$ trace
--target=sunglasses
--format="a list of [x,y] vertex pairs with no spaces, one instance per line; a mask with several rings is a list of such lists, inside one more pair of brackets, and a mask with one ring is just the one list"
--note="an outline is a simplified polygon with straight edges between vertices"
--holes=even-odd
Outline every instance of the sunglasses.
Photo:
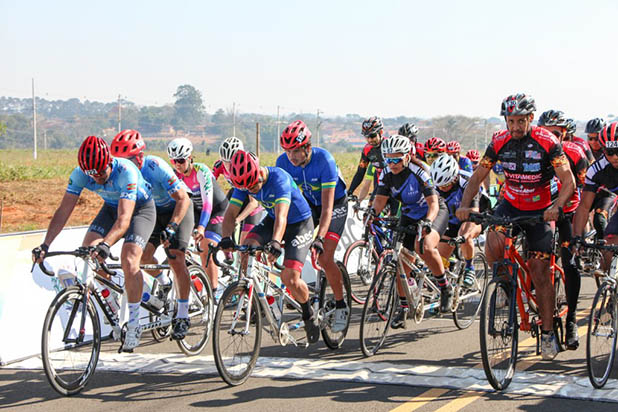
[[598,141],[598,138],[594,137],[588,137],[588,140],[591,141]]
[[369,134],[365,136],[368,139],[370,139],[378,137],[378,133],[374,133],[376,132]]
[[607,156],[614,156],[618,155],[618,148],[605,148],[604,150],[604,154]]
[[442,153],[426,153],[425,156],[427,158],[435,158],[439,157]]
[[186,159],[171,159],[172,163],[178,164],[182,165],[183,164],[188,160]]
[[403,161],[403,157],[398,157],[396,158],[386,158],[384,159],[387,164],[398,164]]

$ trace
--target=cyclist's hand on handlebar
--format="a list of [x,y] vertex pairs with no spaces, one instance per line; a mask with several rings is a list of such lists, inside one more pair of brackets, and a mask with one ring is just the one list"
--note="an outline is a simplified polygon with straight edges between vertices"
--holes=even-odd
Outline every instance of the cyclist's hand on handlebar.
[[458,219],[463,222],[468,220],[470,216],[471,210],[472,212],[471,208],[465,208],[461,207],[456,210],[455,214]]
[[222,238],[218,245],[218,248],[228,253],[232,251],[235,246],[235,244],[234,240],[230,237],[226,237]]
[[366,226],[368,226],[373,220],[377,215],[377,214],[374,208],[372,208],[374,207],[370,208],[368,213],[363,214],[363,224]]
[[572,253],[574,254],[578,254],[581,246],[583,242],[583,240],[582,236],[576,236],[571,239],[571,240],[569,244],[569,248],[570,248]]
[[110,249],[110,245],[103,241],[102,241],[96,245],[95,248],[91,254],[92,258],[96,258],[101,262],[105,261],[110,255],[111,254]]
[[179,227],[177,223],[169,223],[165,229],[161,231],[160,236],[160,240],[162,245],[166,248],[170,248],[177,249],[177,233]]
[[560,212],[562,208],[558,207],[555,205],[544,211],[543,217],[545,221],[557,221],[560,217]]
[[418,225],[419,223],[419,228],[421,232],[421,236],[423,236],[426,234],[430,233],[431,230],[433,225],[431,220],[425,218],[420,220],[419,219]]
[[347,198],[348,202],[358,202],[358,197],[356,195],[352,194],[348,194]]
[[318,256],[324,252],[324,238],[320,236],[319,236],[315,238],[310,247],[312,251],[314,251]]
[[42,263],[48,250],[48,245],[47,245],[43,243],[41,245],[37,247],[32,250],[32,257],[33,263]]
[[199,244],[204,238],[204,232],[205,228],[201,226],[197,226],[199,227],[193,231],[193,237],[195,241],[195,242]]
[[272,264],[277,261],[277,260],[281,255],[283,253],[283,249],[281,244],[278,240],[272,240],[266,244],[265,247],[268,252],[268,261],[271,265]]

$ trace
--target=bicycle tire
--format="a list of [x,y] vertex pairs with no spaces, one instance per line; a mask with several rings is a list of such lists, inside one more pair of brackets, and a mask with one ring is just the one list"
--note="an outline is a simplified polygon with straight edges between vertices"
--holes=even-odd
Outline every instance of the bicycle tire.
[[[259,356],[262,330],[262,317],[259,303],[254,293],[251,303],[252,316],[248,319],[240,313],[245,312],[249,303],[247,295],[249,288],[246,280],[241,280],[233,283],[226,288],[219,301],[214,322],[213,351],[216,366],[220,375],[225,382],[232,386],[240,385],[246,381],[254,368]],[[244,334],[244,330],[247,324],[248,333]],[[239,315],[235,316],[238,310]]]
[[389,264],[382,267],[374,278],[371,286],[366,297],[361,316],[360,335],[361,350],[365,356],[369,357],[375,355],[384,343],[395,308],[395,288],[396,270],[394,266]]
[[212,289],[209,279],[204,270],[198,266],[192,265],[188,268],[190,277],[189,310],[190,327],[185,337],[181,340],[177,341],[179,348],[188,356],[194,356],[200,354],[207,344],[210,337],[214,320],[214,301]]
[[336,263],[341,273],[344,292],[344,300],[347,306],[349,312],[347,323],[344,330],[340,332],[332,332],[331,327],[336,303],[332,289],[327,281],[326,276],[322,274],[323,278],[321,285],[319,294],[320,302],[320,308],[323,309],[325,314],[328,314],[324,320],[324,327],[321,331],[322,337],[327,347],[334,350],[341,347],[345,339],[350,323],[352,308],[351,288],[348,274],[346,268],[341,261],[337,261]]
[[516,307],[510,304],[513,297],[510,285],[499,279],[490,282],[487,287],[481,310],[480,337],[481,356],[486,377],[493,388],[497,390],[503,390],[507,388],[513,377],[517,360],[518,332],[517,322],[509,326],[509,317],[511,309]]
[[98,315],[91,298],[88,302],[86,312],[87,318],[83,328],[91,334],[90,339],[79,345],[68,344],[63,340],[68,327],[68,338],[75,338],[81,327],[84,289],[78,285],[63,290],[54,298],[46,314],[42,331],[41,352],[45,374],[52,388],[62,395],[67,396],[79,393],[88,383],[95,371],[99,356],[101,341],[101,333]]
[[616,295],[615,286],[605,282],[597,291],[593,300],[592,306],[588,321],[587,344],[586,354],[587,370],[590,381],[595,388],[602,388],[606,383],[611,373],[615,357],[617,337],[618,335],[618,312],[617,314],[618,302]]
[[[554,286],[555,312],[553,322],[553,328],[560,351],[564,351],[567,350],[566,341],[566,316],[568,308],[565,285],[560,271],[556,269],[555,276]],[[565,313],[561,316],[562,311]]]
[[[473,258],[473,264],[475,271],[475,275],[476,281],[472,288],[462,288],[460,279],[458,288],[460,299],[458,303],[457,308],[453,313],[453,319],[457,328],[461,330],[468,328],[474,321],[480,312],[489,277],[488,272],[488,266],[484,254],[478,251]],[[463,276],[463,267],[462,272],[460,276]]]
[[366,253],[368,242],[364,240],[358,240],[349,245],[344,254],[343,260],[343,264],[346,268],[350,279],[351,293],[351,297],[358,304],[363,305],[372,279],[375,273],[379,257],[376,251],[372,249],[372,262],[363,262],[362,260]]

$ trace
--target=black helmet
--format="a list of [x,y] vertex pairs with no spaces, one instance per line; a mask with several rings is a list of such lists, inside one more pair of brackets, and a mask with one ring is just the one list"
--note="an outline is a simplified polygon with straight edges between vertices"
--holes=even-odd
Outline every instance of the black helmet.
[[534,112],[536,109],[534,98],[531,96],[520,93],[519,94],[511,95],[504,99],[501,105],[501,110],[500,115],[504,116],[519,115],[526,115]]
[[588,121],[585,128],[585,133],[599,133],[606,126],[606,122],[601,118],[595,118],[593,119]]
[[567,135],[571,136],[575,134],[577,126],[576,127],[576,123],[574,119],[567,119],[566,130]]
[[366,136],[370,135],[374,133],[379,134],[383,129],[383,124],[381,118],[376,116],[372,116],[362,122],[362,136]]
[[397,134],[408,137],[410,140],[416,142],[416,138],[419,132],[418,128],[415,124],[411,123],[406,123],[400,127]]
[[564,112],[555,110],[549,110],[542,113],[538,120],[538,126],[550,126],[567,127],[567,120],[564,114]]

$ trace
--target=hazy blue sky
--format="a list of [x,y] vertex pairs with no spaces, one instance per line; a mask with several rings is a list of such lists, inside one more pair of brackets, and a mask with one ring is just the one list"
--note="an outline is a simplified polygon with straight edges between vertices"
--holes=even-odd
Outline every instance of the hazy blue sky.
[[618,1],[316,1],[110,1],[0,1],[0,95],[29,97],[32,77],[36,80],[38,95],[50,99],[78,98],[102,101],[116,100],[118,94],[139,104],[169,104],[178,84],[190,84],[202,91],[208,112],[237,103],[241,112],[275,113],[278,104],[284,112],[314,112],[319,108],[328,115],[352,113],[389,116],[402,115],[427,117],[449,114],[480,116],[498,116],[500,102],[506,95],[520,91],[534,95],[539,111],[555,107],[580,120],[618,112]]

